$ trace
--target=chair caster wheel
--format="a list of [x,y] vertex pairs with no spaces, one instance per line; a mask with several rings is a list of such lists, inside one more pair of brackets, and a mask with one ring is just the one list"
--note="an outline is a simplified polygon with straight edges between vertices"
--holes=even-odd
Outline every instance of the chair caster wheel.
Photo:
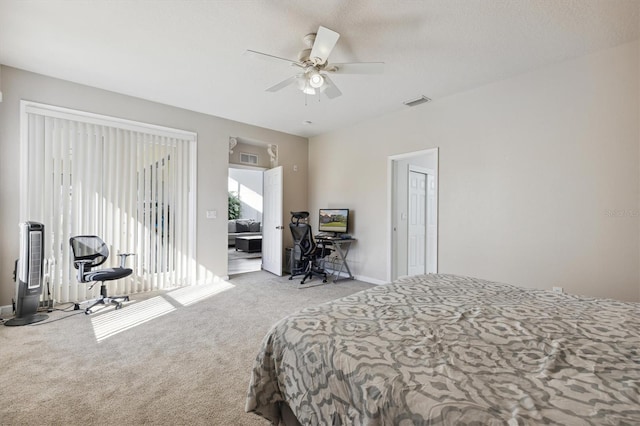
[[115,307],[115,310],[121,309],[123,305],[121,304],[123,303],[117,303]]
[[291,276],[290,275],[289,280],[292,280],[293,278],[293,276]]
[[90,315],[91,313],[91,311],[89,310],[85,310],[85,315]]
[[327,279],[323,279],[323,283],[327,283]]

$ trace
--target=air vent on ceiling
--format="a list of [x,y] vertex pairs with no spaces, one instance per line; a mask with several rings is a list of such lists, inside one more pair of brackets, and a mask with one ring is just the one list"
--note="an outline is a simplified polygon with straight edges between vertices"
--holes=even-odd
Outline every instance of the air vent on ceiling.
[[424,95],[420,97],[415,99],[403,102],[404,105],[411,107],[419,105],[423,103],[426,103],[431,101],[432,100]]
[[246,164],[257,165],[258,163],[258,156],[254,154],[242,153],[240,153],[240,162]]

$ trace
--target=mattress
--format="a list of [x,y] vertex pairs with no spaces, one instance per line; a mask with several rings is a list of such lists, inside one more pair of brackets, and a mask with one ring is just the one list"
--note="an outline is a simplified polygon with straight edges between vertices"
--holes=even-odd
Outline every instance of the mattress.
[[338,300],[302,310],[279,321],[264,338],[252,371],[245,409],[278,424],[281,404],[287,403],[302,425],[369,425],[516,424],[640,424],[640,304],[529,289],[472,278],[452,275],[422,275],[375,287]]

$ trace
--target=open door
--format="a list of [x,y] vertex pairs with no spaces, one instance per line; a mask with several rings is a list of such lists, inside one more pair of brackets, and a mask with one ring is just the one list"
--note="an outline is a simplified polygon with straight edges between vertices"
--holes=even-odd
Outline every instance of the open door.
[[282,276],[283,234],[283,169],[281,165],[264,172],[263,213],[262,269],[278,276]]
[[409,165],[408,190],[408,215],[407,228],[408,238],[407,259],[408,263],[407,270],[409,276],[430,273],[437,273],[437,243],[436,190],[436,182],[434,170]]
[[408,243],[407,268],[409,276],[423,274],[426,272],[427,257],[427,175],[413,170],[410,165],[409,170],[408,200],[409,200],[407,225],[408,229]]

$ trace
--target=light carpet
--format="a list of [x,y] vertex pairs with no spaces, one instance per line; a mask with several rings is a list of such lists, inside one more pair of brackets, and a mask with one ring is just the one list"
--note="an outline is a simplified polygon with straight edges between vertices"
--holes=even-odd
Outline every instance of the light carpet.
[[231,260],[242,259],[252,259],[259,258],[263,257],[261,252],[248,253],[250,252],[238,251],[234,249],[236,248],[229,248],[228,251],[228,258],[231,262]]
[[[0,425],[54,424],[59,425],[154,424],[165,425],[265,425],[269,423],[255,415],[243,412],[251,367],[262,339],[272,324],[292,312],[369,288],[371,284],[355,281],[347,281],[301,289],[297,288],[297,281],[259,271],[235,276],[228,287],[222,284],[132,295],[133,302],[118,311],[101,312],[88,316],[74,312],[51,312],[46,322],[22,327],[0,327]],[[117,327],[125,330],[111,335]]]

